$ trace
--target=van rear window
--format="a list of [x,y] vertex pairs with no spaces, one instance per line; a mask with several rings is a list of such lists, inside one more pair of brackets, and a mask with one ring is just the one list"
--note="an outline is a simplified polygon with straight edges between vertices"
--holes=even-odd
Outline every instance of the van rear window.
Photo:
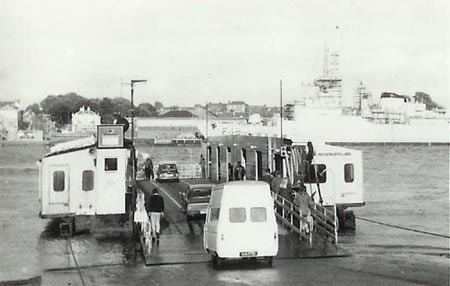
[[264,207],[252,207],[250,210],[250,217],[252,222],[266,222],[267,220],[267,215],[266,208]]
[[229,211],[229,219],[231,223],[242,223],[246,221],[246,209],[244,208],[230,208]]

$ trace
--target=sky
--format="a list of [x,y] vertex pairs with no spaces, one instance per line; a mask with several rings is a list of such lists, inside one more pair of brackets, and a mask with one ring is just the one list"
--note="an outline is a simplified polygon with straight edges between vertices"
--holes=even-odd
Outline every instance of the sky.
[[69,0],[10,1],[0,0],[0,100],[19,100],[24,105],[39,102],[47,96],[75,92],[87,98],[104,97],[129,97],[130,87],[123,84],[133,79],[147,79],[148,83],[135,86],[135,103],[160,101],[165,105],[187,106],[199,103],[243,100],[250,104],[279,105],[279,81],[283,80],[283,102],[294,101],[311,90],[307,85],[321,74],[325,46],[340,54],[339,72],[343,79],[343,102],[349,104],[361,80],[377,99],[384,90],[413,96],[416,91],[427,92],[440,104],[450,108],[450,57],[449,53],[450,31],[450,10],[448,1],[413,0],[341,1],[289,1],[197,0],[161,1],[133,0],[129,1]]

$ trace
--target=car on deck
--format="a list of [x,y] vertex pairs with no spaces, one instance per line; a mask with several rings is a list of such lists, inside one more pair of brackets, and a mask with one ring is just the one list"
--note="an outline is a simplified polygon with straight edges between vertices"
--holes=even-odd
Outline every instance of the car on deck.
[[188,218],[199,216],[206,215],[207,209],[211,196],[211,191],[214,185],[215,184],[197,184],[195,185],[190,185],[188,189],[184,192],[180,192],[182,203],[183,208],[184,206],[184,211]]
[[178,182],[179,180],[179,175],[176,164],[170,163],[166,164],[160,164],[157,171],[156,175],[157,175],[156,179],[158,182],[165,181],[174,181]]

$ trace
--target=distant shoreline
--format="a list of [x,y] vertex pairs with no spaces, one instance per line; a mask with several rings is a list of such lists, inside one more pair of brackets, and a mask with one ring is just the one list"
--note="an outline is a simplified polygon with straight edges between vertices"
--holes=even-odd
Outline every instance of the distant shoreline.
[[326,144],[337,146],[399,146],[403,145],[408,146],[450,146],[450,142],[326,142]]

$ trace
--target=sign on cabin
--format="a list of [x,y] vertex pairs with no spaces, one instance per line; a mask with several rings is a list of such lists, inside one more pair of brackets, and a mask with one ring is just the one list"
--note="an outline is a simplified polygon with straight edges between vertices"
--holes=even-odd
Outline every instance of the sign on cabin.
[[123,129],[124,125],[99,125],[98,128],[98,148],[119,148],[124,146]]

